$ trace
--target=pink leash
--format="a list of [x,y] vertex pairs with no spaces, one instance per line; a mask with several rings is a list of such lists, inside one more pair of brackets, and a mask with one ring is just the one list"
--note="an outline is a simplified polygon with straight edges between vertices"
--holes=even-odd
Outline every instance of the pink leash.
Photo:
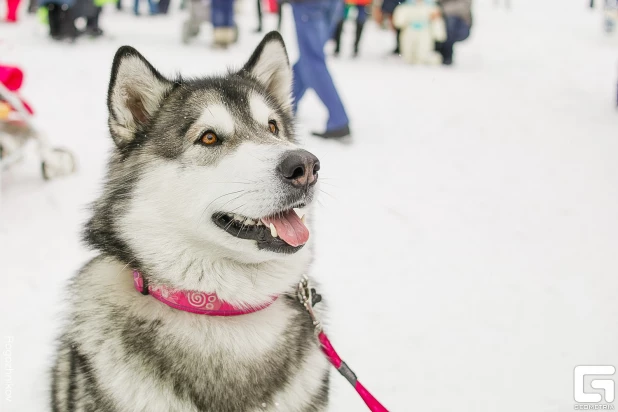
[[321,349],[327,356],[332,365],[343,375],[354,388],[372,412],[388,412],[388,411],[357,379],[356,375],[340,357],[335,350],[322,328],[313,311],[313,305],[319,302],[321,299],[320,295],[316,294],[314,289],[310,288],[307,276],[298,285],[298,297],[300,302],[305,308],[309,314],[313,322],[318,339],[321,345]]

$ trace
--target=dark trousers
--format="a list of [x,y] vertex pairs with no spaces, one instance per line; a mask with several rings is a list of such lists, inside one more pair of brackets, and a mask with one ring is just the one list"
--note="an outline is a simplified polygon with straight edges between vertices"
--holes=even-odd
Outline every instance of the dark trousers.
[[258,29],[256,30],[261,31],[262,29],[263,14],[262,9],[262,0],[257,0],[257,4],[258,22]]
[[333,130],[347,126],[349,122],[347,115],[326,64],[326,57],[324,51],[325,44],[331,37],[335,27],[341,16],[343,3],[338,0],[314,0],[291,4],[296,27],[299,50],[299,58],[293,68],[293,87],[294,111],[296,112],[298,104],[308,89],[312,88],[328,109],[329,115],[326,130]]
[[88,17],[87,18],[87,26],[86,24],[87,29],[94,30],[99,29],[99,18],[102,8],[97,6],[96,10],[92,16]]
[[454,44],[468,38],[470,34],[470,25],[463,19],[457,16],[445,16],[445,21],[447,34],[447,38],[445,42],[437,45],[437,49],[442,55],[444,62],[448,63],[452,62]]
[[68,38],[76,38],[78,33],[74,23],[75,18],[71,9],[66,5],[61,5],[51,3],[47,5],[48,13],[48,21],[50,30],[49,35],[55,39]]
[[159,0],[158,5],[158,12],[162,14],[167,14],[168,12],[170,1],[171,0]]
[[357,9],[356,25],[356,29],[354,47],[354,51],[355,55],[358,53],[359,45],[362,34],[363,28],[367,18],[367,12],[365,6],[350,5],[346,5],[343,17],[339,22],[336,27],[334,35],[335,45],[335,54],[338,54],[340,51],[341,41],[341,37],[343,30],[344,23],[348,16],[350,9],[354,7]]

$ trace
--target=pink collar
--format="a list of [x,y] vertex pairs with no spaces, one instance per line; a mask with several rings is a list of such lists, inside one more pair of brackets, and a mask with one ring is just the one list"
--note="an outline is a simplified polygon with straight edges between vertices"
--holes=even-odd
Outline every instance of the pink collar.
[[150,295],[165,304],[175,309],[192,313],[213,316],[237,316],[252,313],[264,309],[269,306],[276,300],[278,296],[272,297],[270,301],[258,306],[248,306],[238,307],[220,300],[215,293],[210,294],[203,292],[178,290],[161,285],[150,285],[148,281],[138,270],[133,270],[134,285],[136,290],[144,295]]

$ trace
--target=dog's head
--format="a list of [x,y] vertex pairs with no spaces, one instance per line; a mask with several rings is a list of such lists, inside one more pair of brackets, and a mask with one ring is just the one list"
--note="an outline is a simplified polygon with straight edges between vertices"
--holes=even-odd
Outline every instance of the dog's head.
[[215,260],[246,264],[292,260],[306,255],[306,250],[301,250],[310,239],[304,216],[314,197],[320,164],[315,155],[296,147],[291,105],[292,74],[281,35],[275,32],[267,35],[241,70],[223,76],[194,79],[169,79],[163,76],[134,49],[129,47],[120,47],[114,59],[108,97],[109,127],[116,146],[111,160],[104,194],[95,205],[95,215],[87,226],[86,239],[94,246],[122,259],[136,261],[146,268],[158,272],[170,270],[205,272],[204,262],[199,256],[207,255],[210,266]]

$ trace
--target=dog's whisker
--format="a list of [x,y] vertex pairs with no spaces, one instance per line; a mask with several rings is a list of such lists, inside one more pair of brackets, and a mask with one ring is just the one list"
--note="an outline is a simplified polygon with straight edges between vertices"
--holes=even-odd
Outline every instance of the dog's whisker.
[[331,194],[321,189],[319,189],[320,192],[325,194],[331,197],[336,200],[337,198]]
[[238,190],[240,191],[236,191],[228,193],[227,193],[216,198],[208,204],[205,210],[208,210],[211,205],[217,200],[223,197],[228,196],[230,195],[240,193],[245,191],[243,190]]

